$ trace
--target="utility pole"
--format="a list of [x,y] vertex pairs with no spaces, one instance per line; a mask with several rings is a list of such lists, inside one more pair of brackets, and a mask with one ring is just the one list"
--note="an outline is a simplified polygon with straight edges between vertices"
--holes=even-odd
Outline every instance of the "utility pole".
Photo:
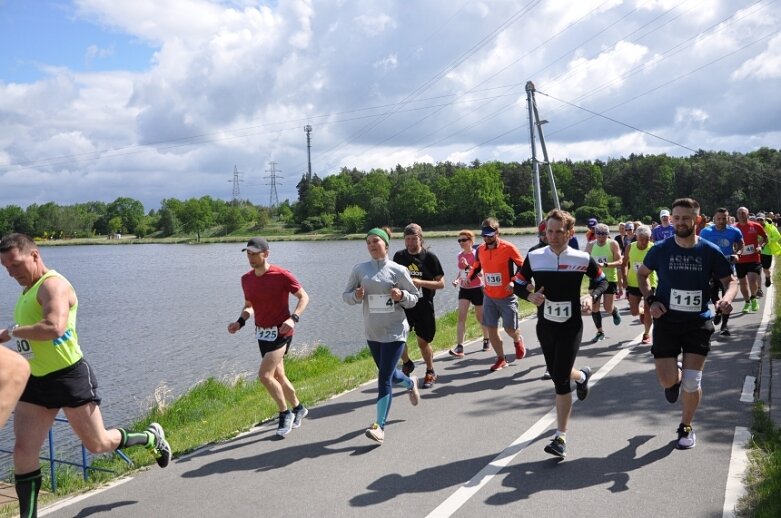
[[279,204],[277,189],[278,178],[282,178],[277,173],[282,171],[277,171],[276,168],[277,162],[272,161],[268,163],[270,168],[265,170],[265,172],[270,174],[264,178],[270,179],[270,182],[265,185],[270,185],[270,192],[269,207],[272,209],[276,208]]
[[239,183],[244,181],[241,180],[239,175],[242,174],[237,170],[237,166],[235,164],[234,166],[233,179],[228,181],[233,183],[232,196],[232,203],[236,204],[238,202],[240,195],[240,190]]
[[304,129],[307,139],[307,147],[308,165],[308,169],[306,177],[307,182],[311,182],[312,178],[311,153],[311,135],[312,129],[311,125],[307,124]]
[[544,163],[547,167],[549,181],[551,188],[554,205],[557,209],[561,209],[555,182],[543,134],[542,125],[549,121],[540,119],[534,95],[535,89],[533,82],[529,81],[526,84],[527,99],[529,112],[529,124],[533,172],[533,180],[536,222],[539,223],[543,218],[542,200],[539,169],[540,163],[537,159],[536,151],[535,132],[535,127],[539,137],[544,159]]

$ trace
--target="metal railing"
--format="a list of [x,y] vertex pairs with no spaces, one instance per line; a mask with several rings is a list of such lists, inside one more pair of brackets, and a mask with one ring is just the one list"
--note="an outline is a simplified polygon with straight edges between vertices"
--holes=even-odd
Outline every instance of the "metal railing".
[[[84,480],[88,480],[90,471],[97,471],[117,474],[114,470],[99,467],[91,466],[88,461],[88,453],[82,442],[81,447],[81,463],[64,460],[55,458],[54,425],[49,429],[48,436],[48,456],[41,456],[38,458],[49,462],[51,489],[53,493],[57,491],[56,465],[61,464],[73,466],[81,468]],[[132,466],[133,462],[125,453],[120,450],[115,450],[113,453]],[[55,417],[55,422],[68,423],[67,418]],[[13,451],[0,448],[0,452],[5,453],[12,454]]]

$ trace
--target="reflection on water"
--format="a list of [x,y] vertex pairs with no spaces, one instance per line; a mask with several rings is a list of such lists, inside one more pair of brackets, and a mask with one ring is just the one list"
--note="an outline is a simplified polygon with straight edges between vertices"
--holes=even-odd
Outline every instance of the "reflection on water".
[[[228,378],[255,372],[259,363],[259,354],[249,326],[235,335],[227,334],[227,324],[237,318],[243,305],[240,276],[249,269],[242,244],[154,245],[49,247],[42,250],[45,264],[65,275],[74,286],[79,299],[78,334],[85,356],[95,369],[103,402],[101,406],[107,427],[125,425],[142,415],[153,403],[156,390],[172,398],[207,377]],[[325,344],[337,355],[346,356],[364,347],[360,308],[343,304],[341,294],[352,266],[369,258],[363,241],[321,241],[317,242],[271,242],[270,262],[291,270],[310,295],[310,304],[296,329],[293,349],[311,348],[320,343]],[[430,249],[439,256],[448,279],[452,280],[457,272],[455,257],[460,250],[454,238],[425,240]],[[11,322],[15,302],[21,289],[8,275],[0,278],[0,322]],[[455,310],[458,290],[446,282],[446,288],[437,292],[435,304],[438,315]],[[523,254],[537,241],[534,236],[510,237]],[[10,425],[0,435],[0,447],[10,449]],[[392,253],[404,246],[400,239],[391,242]]]

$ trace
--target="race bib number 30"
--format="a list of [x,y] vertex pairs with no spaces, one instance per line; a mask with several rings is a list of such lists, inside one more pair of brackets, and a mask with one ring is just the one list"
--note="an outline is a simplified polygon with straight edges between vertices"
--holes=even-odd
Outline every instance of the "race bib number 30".
[[270,327],[266,328],[260,327],[256,327],[256,336],[257,340],[262,341],[276,341],[278,337],[278,327]]
[[698,313],[702,311],[702,306],[703,298],[701,290],[684,290],[672,289],[670,297],[670,309],[685,312],[696,312]]
[[572,303],[569,301],[562,301],[558,302],[545,299],[544,308],[544,319],[550,321],[560,323],[568,321],[572,316]]
[[491,286],[503,286],[502,277],[502,273],[486,273],[484,278],[486,285]]
[[371,294],[368,296],[369,310],[370,313],[390,313],[394,312],[394,304],[389,294]]

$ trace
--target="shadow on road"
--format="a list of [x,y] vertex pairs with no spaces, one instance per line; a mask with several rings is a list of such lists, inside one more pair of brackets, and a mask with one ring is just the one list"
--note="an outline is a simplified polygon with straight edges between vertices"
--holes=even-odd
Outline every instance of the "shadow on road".
[[74,515],[74,518],[85,518],[100,513],[108,513],[117,508],[136,504],[139,502],[135,500],[124,500],[107,504],[92,506],[83,508],[78,514]]

